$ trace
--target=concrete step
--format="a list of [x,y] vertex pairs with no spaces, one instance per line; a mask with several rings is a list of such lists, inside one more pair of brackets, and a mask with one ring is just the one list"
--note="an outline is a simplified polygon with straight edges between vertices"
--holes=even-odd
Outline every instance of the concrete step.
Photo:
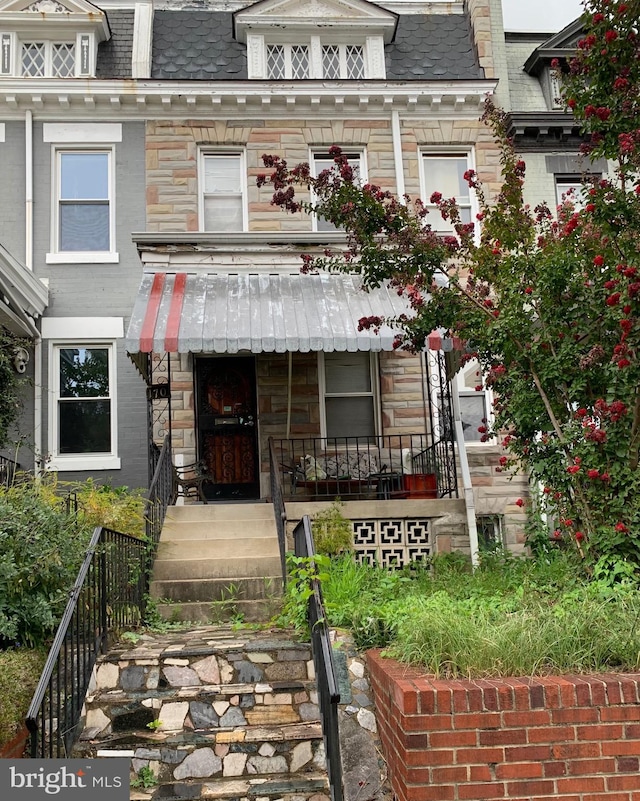
[[218,799],[222,801],[241,801],[262,798],[276,799],[283,801],[308,801],[312,798],[316,801],[329,801],[329,790],[325,772],[319,771],[315,774],[311,774],[300,777],[285,775],[280,775],[241,777],[231,777],[219,779],[187,780],[180,782],[164,783],[146,790],[132,788],[130,796],[131,801],[161,801],[185,801],[185,799]]
[[158,612],[162,619],[170,623],[220,624],[227,622],[260,623],[271,620],[277,615],[281,607],[281,603],[278,597],[247,600],[217,601],[203,602],[167,602],[159,603],[157,607]]
[[173,520],[165,523],[162,530],[161,541],[204,540],[219,540],[223,541],[237,538],[266,539],[274,539],[277,543],[277,533],[272,515],[270,518],[258,519],[251,518],[247,519],[238,518],[233,520],[223,521],[191,521]]
[[251,578],[281,575],[280,555],[227,556],[216,558],[195,558],[177,558],[168,551],[160,552],[154,564],[152,577],[154,581],[175,580],[187,580],[198,581],[204,579],[222,579]]
[[236,537],[229,539],[208,539],[186,538],[179,541],[163,540],[159,542],[156,560],[168,559],[173,560],[230,558],[273,556],[281,557],[276,537]]
[[170,599],[176,603],[191,602],[207,602],[218,601],[229,603],[236,601],[251,599],[271,599],[280,597],[282,593],[282,577],[278,575],[261,577],[235,577],[231,583],[228,579],[203,579],[197,582],[186,580],[155,580],[150,583],[150,593],[152,598],[159,599]]
[[218,503],[203,505],[170,506],[167,510],[165,522],[171,522],[176,521],[189,522],[225,521],[266,519],[275,520],[272,503],[251,503]]

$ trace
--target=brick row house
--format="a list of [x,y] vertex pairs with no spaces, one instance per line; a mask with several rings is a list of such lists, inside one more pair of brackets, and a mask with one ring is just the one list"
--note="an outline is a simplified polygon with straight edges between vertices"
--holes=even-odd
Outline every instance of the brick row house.
[[[499,185],[498,154],[489,132],[478,120],[485,94],[495,91],[500,67],[493,52],[503,53],[499,4],[493,0],[457,2],[395,0],[374,4],[361,0],[229,2],[102,2],[99,8],[83,0],[0,2],[0,153],[5,188],[0,206],[1,275],[17,272],[35,298],[16,297],[33,347],[27,369],[34,382],[21,423],[20,462],[58,471],[61,478],[94,478],[139,487],[148,481],[149,453],[169,434],[176,468],[199,462],[208,477],[202,488],[209,501],[270,498],[276,473],[285,495],[304,504],[338,495],[357,504],[362,550],[385,561],[470,545],[465,526],[475,512],[481,537],[522,548],[524,517],[514,500],[526,493],[526,480],[495,474],[501,449],[496,441],[482,442],[478,428],[491,414],[491,399],[473,362],[453,376],[447,353],[453,344],[433,332],[428,353],[411,355],[393,349],[393,331],[359,332],[358,319],[369,314],[401,314],[405,301],[385,287],[364,294],[355,275],[301,275],[301,255],[342,245],[344,234],[307,214],[286,215],[270,204],[271,189],[256,186],[264,152],[281,156],[291,163],[307,161],[316,173],[330,165],[329,147],[339,144],[363,179],[396,193],[428,198],[436,190],[457,198],[465,215],[473,220],[477,206],[461,175],[471,166],[492,191]],[[470,481],[451,444],[457,408],[464,433]]]

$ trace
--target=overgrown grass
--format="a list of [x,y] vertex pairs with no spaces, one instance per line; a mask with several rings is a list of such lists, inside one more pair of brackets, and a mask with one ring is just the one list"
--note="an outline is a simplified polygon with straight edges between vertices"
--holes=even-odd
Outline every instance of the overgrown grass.
[[25,717],[34,691],[40,676],[46,657],[46,651],[39,649],[17,649],[15,650],[0,651],[0,688],[2,688],[2,700],[0,704],[0,746],[4,745],[13,739]]
[[381,646],[397,659],[422,666],[429,672],[439,676],[502,676],[640,669],[640,595],[637,584],[588,581],[569,557],[559,553],[535,560],[498,555],[487,558],[480,569],[472,574],[467,562],[457,554],[435,559],[430,569],[391,571],[355,563],[349,557],[333,560],[323,590],[331,625],[350,628],[359,647]]

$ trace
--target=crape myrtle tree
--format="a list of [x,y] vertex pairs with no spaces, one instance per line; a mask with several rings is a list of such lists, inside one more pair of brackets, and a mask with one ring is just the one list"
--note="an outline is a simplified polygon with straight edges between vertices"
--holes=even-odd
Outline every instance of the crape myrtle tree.
[[[540,493],[533,493],[533,521],[541,511],[553,527],[540,526],[530,542],[543,548],[555,539],[574,548],[594,577],[620,578],[640,572],[640,116],[640,1],[585,0],[584,35],[571,62],[552,65],[563,75],[563,96],[586,132],[585,170],[590,158],[607,157],[615,167],[610,176],[595,183],[586,180],[579,196],[552,210],[544,204],[532,209],[523,202],[525,167],[506,134],[505,115],[488,100],[483,119],[492,128],[501,154],[502,188],[495,198],[487,198],[473,170],[464,175],[477,197],[480,210],[474,223],[463,223],[455,201],[434,193],[428,201],[455,230],[455,236],[437,236],[425,202],[409,196],[399,198],[375,185],[361,183],[338,146],[331,150],[336,165],[313,178],[307,163],[291,168],[278,156],[262,157],[270,173],[258,178],[259,185],[270,183],[274,190],[272,203],[291,212],[305,211],[319,215],[346,231],[346,248],[303,257],[303,270],[359,271],[365,287],[374,288],[386,280],[408,299],[412,313],[390,321],[398,327],[397,348],[421,351],[430,332],[439,326],[466,342],[466,358],[477,358],[496,399],[492,420],[479,428],[483,436],[495,438],[505,449],[496,470],[527,470]],[[383,321],[378,318],[361,319],[361,328],[377,328]]]

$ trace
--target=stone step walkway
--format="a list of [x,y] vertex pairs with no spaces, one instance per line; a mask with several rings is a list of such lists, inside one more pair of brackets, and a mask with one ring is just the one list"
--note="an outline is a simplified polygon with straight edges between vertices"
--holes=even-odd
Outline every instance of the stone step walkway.
[[[287,801],[328,801],[328,784],[310,644],[292,641],[291,635],[280,630],[253,631],[205,626],[193,630],[141,635],[119,643],[98,663],[95,683],[85,701],[85,724],[73,756],[89,757],[128,756],[132,759],[132,799],[176,799],[199,798],[238,799],[283,799]],[[154,784],[136,787],[152,776]]]

